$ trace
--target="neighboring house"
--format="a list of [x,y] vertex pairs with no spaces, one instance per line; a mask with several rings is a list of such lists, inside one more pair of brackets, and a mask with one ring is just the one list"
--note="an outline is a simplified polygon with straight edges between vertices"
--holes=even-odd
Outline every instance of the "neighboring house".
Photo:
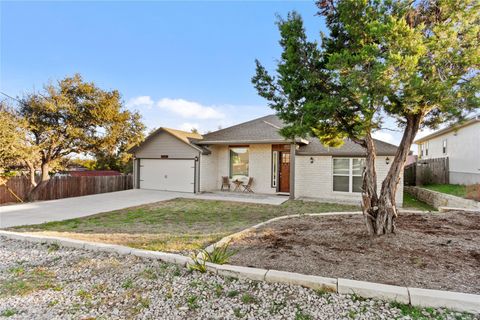
[[418,150],[419,160],[448,157],[449,169],[449,181],[453,184],[471,184],[480,183],[480,116],[477,116],[464,122],[447,127],[417,140],[415,142],[418,146]]
[[[347,139],[341,148],[326,148],[315,138],[288,141],[279,134],[279,130],[284,124],[276,115],[270,115],[203,135],[165,128],[160,128],[146,138],[144,142],[130,151],[134,154],[134,183],[136,188],[192,192],[204,192],[220,190],[223,176],[229,177],[230,181],[239,180],[247,182],[249,177],[254,178],[252,188],[256,193],[273,194],[289,194],[291,198],[313,198],[328,201],[353,202],[358,203],[361,197],[362,172],[366,150]],[[398,147],[375,139],[377,151],[377,162],[378,188],[385,177]],[[401,205],[403,197],[403,180],[398,185],[397,200]]]

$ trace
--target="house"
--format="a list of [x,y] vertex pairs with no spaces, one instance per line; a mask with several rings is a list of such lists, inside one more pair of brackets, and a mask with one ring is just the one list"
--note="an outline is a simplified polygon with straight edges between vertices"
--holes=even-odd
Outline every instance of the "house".
[[[255,193],[288,195],[292,198],[311,198],[328,201],[359,203],[361,196],[362,172],[365,154],[365,149],[347,139],[341,148],[331,148],[323,146],[316,138],[287,140],[278,133],[284,124],[276,115],[270,115],[203,135],[165,128],[160,128],[147,137],[143,143],[131,150],[134,156],[134,184],[136,188],[178,191],[185,192],[207,192],[220,190],[223,176],[229,177],[230,181],[248,181],[248,177],[253,177],[252,189]],[[398,147],[375,139],[377,151],[377,162],[376,167],[380,186]],[[398,185],[397,200],[401,205],[403,197],[403,181]]]
[[422,138],[416,140],[414,143],[418,145],[418,155],[420,160],[448,157],[449,175],[449,181],[453,184],[473,184],[480,183],[480,115],[467,120],[437,131]]

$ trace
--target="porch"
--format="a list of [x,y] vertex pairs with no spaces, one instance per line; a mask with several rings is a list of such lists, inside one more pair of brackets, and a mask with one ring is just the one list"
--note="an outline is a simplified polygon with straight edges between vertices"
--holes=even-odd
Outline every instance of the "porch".
[[282,196],[289,195],[293,198],[294,178],[294,157],[291,152],[295,152],[295,144],[276,144],[256,143],[254,144],[218,144],[208,146],[210,153],[206,155],[202,155],[200,159],[200,192],[213,192],[217,194],[220,191],[224,191],[230,194],[241,194],[251,178],[251,183],[250,187],[254,194],[273,195],[281,194]]

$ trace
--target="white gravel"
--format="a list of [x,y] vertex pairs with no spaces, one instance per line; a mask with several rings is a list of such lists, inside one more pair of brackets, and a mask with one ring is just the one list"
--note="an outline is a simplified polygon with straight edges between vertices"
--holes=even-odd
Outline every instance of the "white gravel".
[[[94,252],[11,240],[0,237],[0,318],[8,316],[12,319],[220,319],[392,319],[412,319],[386,302],[360,299],[353,296],[334,294],[324,294],[301,287],[241,280],[189,271],[173,265],[136,257]],[[433,309],[434,316],[424,310],[425,319],[480,319],[476,316]]]

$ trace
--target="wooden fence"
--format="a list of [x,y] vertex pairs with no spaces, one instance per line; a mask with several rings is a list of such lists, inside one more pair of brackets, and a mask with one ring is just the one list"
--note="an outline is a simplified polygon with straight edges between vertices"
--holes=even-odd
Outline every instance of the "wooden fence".
[[409,165],[405,167],[404,172],[404,183],[411,186],[415,185],[420,186],[426,184],[449,184],[449,163],[448,158],[438,158],[422,160],[419,160],[415,163]]
[[[33,200],[49,200],[88,195],[125,190],[133,188],[133,175],[122,175],[120,176],[96,176],[74,177],[68,176],[52,178],[34,193]],[[29,179],[25,177],[12,177],[7,183],[8,187],[12,189],[20,198],[26,201],[30,191],[30,186]],[[5,187],[0,187],[0,204],[18,202],[8,191]]]

